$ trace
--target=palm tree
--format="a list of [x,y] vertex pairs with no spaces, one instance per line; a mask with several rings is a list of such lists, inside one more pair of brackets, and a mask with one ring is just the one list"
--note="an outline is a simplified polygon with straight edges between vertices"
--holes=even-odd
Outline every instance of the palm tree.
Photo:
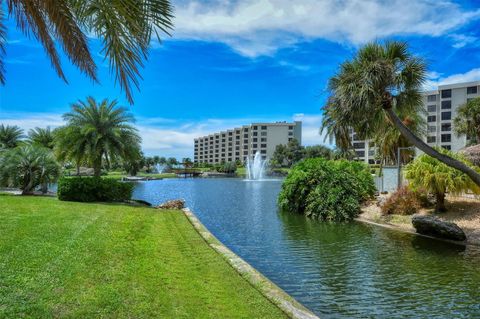
[[[474,183],[466,174],[449,166],[430,156],[422,154],[405,167],[405,176],[409,182],[409,186],[418,190],[422,189],[436,195],[436,210],[442,212],[446,210],[445,203],[445,197],[447,193],[456,194],[461,193],[467,190],[471,190],[480,194],[480,187]],[[470,164],[463,156],[443,149],[438,149],[437,151],[463,162],[467,165]]]
[[36,145],[25,145],[10,150],[4,153],[0,158],[0,183],[9,186],[18,187],[22,190],[22,194],[31,194],[37,186],[42,186],[42,192],[46,193],[48,184],[55,182],[59,178],[60,168],[51,151],[43,147]]
[[380,135],[385,125],[394,126],[403,136],[410,143],[422,151],[446,164],[467,174],[480,187],[480,174],[463,162],[441,153],[429,146],[410,130],[402,121],[398,114],[413,114],[422,112],[422,88],[426,78],[426,65],[423,60],[409,53],[407,43],[394,41],[383,44],[373,43],[365,45],[351,61],[347,61],[342,64],[339,71],[329,82],[329,88],[331,95],[324,109],[324,122],[321,129],[328,128],[329,123],[333,122],[345,129],[350,127],[365,140]]
[[[132,84],[138,88],[140,75],[139,68],[143,67],[143,61],[147,59],[149,46],[153,34],[160,42],[160,31],[168,34],[172,27],[172,8],[169,0],[106,1],[102,0],[59,0],[55,1],[21,0],[7,0],[8,13],[16,22],[17,28],[27,35],[31,35],[42,44],[54,68],[61,79],[67,81],[63,71],[56,43],[60,45],[70,61],[93,81],[97,81],[97,66],[88,45],[88,37],[99,39],[102,43],[102,52],[109,61],[110,67],[130,103],[134,103],[131,88]],[[1,13],[0,34],[0,49],[3,53],[7,35],[6,25]],[[4,61],[0,59],[0,83],[5,84]]]
[[24,136],[23,134],[23,130],[17,126],[13,126],[0,124],[0,149],[3,148],[7,148],[5,149],[17,147]]
[[71,125],[67,125],[59,128],[56,130],[55,139],[55,152],[59,161],[64,162],[68,161],[74,163],[77,171],[77,175],[80,175],[80,168],[83,164],[87,164],[89,156],[89,145],[90,141],[87,135],[83,135],[80,127]]
[[457,115],[454,119],[454,129],[457,135],[461,135],[463,134],[470,138],[470,144],[480,144],[480,97],[477,97],[470,100],[466,103],[460,106],[457,110]]
[[41,128],[37,127],[33,129],[31,129],[28,133],[28,141],[33,144],[36,144],[42,146],[46,148],[53,149],[54,147],[54,131],[51,130],[50,127],[45,128]]
[[109,101],[106,98],[99,103],[92,97],[88,97],[86,101],[82,101],[72,104],[72,111],[68,113],[64,114],[63,118],[67,121],[67,125],[63,128],[59,134],[59,154],[64,158],[69,158],[79,162],[86,161],[93,167],[95,176],[100,176],[102,165],[105,164],[108,168],[112,160],[121,159],[136,158],[139,152],[141,140],[135,128],[128,123],[134,122],[133,116],[127,112],[125,108],[117,106],[117,100]]

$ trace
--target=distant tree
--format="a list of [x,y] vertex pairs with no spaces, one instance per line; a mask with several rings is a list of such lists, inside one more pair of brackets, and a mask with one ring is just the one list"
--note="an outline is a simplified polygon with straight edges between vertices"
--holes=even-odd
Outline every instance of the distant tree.
[[304,147],[302,146],[301,145],[297,139],[293,139],[288,142],[287,147],[287,151],[286,156],[287,166],[290,167],[294,164],[298,162],[303,158],[304,154]]
[[[117,100],[110,101],[105,99],[98,103],[93,97],[88,97],[85,101],[79,101],[73,104],[71,112],[64,114],[64,118],[67,122],[67,128],[63,129],[59,137],[59,153],[65,157],[72,157],[76,160],[86,160],[93,167],[95,176],[100,176],[103,163],[109,168],[110,162],[115,158],[127,159],[136,157],[140,149],[140,145],[141,139],[138,134],[137,129],[130,125],[134,120],[133,116],[127,112],[126,108],[118,106]],[[83,155],[80,159],[75,157]],[[79,151],[81,148],[83,152]]]
[[233,174],[235,173],[237,169],[237,164],[236,166],[235,162],[224,162],[218,169],[218,171],[221,172],[229,174]]
[[342,159],[349,160],[353,160],[358,157],[357,156],[356,152],[352,149],[348,149],[338,148],[333,151],[333,159],[339,160]]
[[315,145],[313,146],[306,146],[304,149],[304,158],[315,158],[320,157],[328,159],[331,159],[333,156],[333,151],[329,148],[325,146],[321,145]]
[[171,157],[169,158],[168,158],[166,162],[168,163],[166,164],[170,166],[174,166],[178,165],[178,162],[176,158],[172,157]]
[[13,126],[0,124],[0,149],[3,148],[7,149],[9,148],[13,148],[19,145],[19,144],[21,140],[24,136],[23,134],[23,130],[17,126]]
[[48,184],[55,182],[58,178],[60,173],[60,167],[56,161],[55,158],[50,150],[37,145],[24,145],[4,152],[0,157],[0,184],[21,188],[23,194],[31,194],[37,186],[42,186],[42,192],[46,193]]
[[281,167],[286,165],[287,150],[287,146],[283,144],[277,144],[275,148],[273,155],[272,153],[272,157],[270,160],[270,167]]
[[[405,166],[405,176],[409,182],[409,185],[415,190],[425,190],[436,195],[436,210],[440,212],[446,211],[445,202],[445,197],[447,193],[456,194],[469,190],[480,193],[480,187],[474,183],[468,175],[445,164],[436,159],[424,153]],[[461,161],[467,165],[472,166],[463,156],[443,149],[437,148],[438,152],[442,153]]]
[[153,160],[155,165],[160,164],[160,157],[158,155],[154,155],[156,156],[153,156]]
[[167,163],[167,159],[164,157],[160,157],[159,160],[159,164],[164,165],[168,164]]
[[188,168],[192,166],[193,164],[192,160],[188,157],[187,158],[183,158],[182,161],[183,166],[186,168]]
[[136,176],[141,169],[145,166],[145,158],[142,152],[138,152],[138,153],[123,160],[123,167],[126,172],[131,176]]
[[33,129],[31,129],[28,133],[28,141],[33,144],[39,145],[49,149],[53,149],[55,145],[54,131],[51,130],[50,127],[42,128],[37,127]]
[[470,139],[469,144],[472,145],[476,144],[480,144],[480,97],[471,99],[457,109],[457,115],[454,119],[453,123],[455,132],[458,135],[466,135]]
[[146,171],[149,173],[153,172],[152,171],[152,166],[155,165],[155,161],[153,157],[145,157],[144,162],[144,163],[146,167]]

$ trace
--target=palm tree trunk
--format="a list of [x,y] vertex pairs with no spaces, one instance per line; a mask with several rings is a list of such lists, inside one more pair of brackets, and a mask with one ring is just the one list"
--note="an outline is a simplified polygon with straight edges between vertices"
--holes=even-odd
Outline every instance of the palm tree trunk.
[[435,210],[438,212],[444,212],[446,211],[445,202],[445,193],[436,193],[436,199]]
[[393,110],[390,102],[390,107],[383,107],[389,118],[398,129],[405,138],[416,147],[428,155],[442,162],[447,165],[460,171],[464,173],[472,179],[472,181],[480,187],[480,174],[468,166],[464,163],[458,160],[452,158],[446,155],[442,154],[433,148],[429,146],[422,140],[410,131],[403,123]]

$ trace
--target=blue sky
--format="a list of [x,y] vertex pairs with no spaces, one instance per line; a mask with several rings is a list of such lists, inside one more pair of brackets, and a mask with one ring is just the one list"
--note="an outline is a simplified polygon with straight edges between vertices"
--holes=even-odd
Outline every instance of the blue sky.
[[107,63],[102,57],[100,43],[91,38],[90,45],[99,66],[100,85],[94,84],[79,72],[63,57],[63,64],[69,83],[65,83],[57,77],[41,47],[36,41],[26,38],[9,22],[6,62],[7,82],[0,90],[0,123],[15,124],[27,129],[37,126],[57,126],[62,124],[61,114],[69,110],[70,103],[90,95],[99,98],[116,98],[136,116],[146,154],[178,157],[193,156],[193,137],[238,125],[247,124],[254,121],[304,120],[303,141],[306,145],[325,143],[318,131],[321,119],[320,109],[326,97],[326,84],[340,63],[353,55],[359,46],[373,40],[399,39],[408,41],[413,52],[426,58],[429,63],[429,79],[425,88],[433,88],[439,84],[480,80],[480,5],[478,1],[424,0],[417,1],[349,0],[338,1],[306,0],[291,0],[193,1],[173,1],[175,8],[175,30],[171,38],[165,37],[162,44],[153,43],[150,56],[143,70],[140,91],[134,92],[135,104],[130,106],[111,75]]

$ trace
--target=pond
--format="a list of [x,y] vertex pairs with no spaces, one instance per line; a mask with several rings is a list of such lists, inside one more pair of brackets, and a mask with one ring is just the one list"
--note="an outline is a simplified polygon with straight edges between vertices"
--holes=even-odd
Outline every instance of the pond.
[[281,185],[281,180],[261,181],[248,181],[233,179],[169,179],[137,183],[133,197],[157,204],[169,199],[183,198],[202,222],[220,241],[287,292],[322,318],[480,318],[480,247],[465,247],[355,222],[344,224],[329,224],[307,219],[301,215],[282,213],[277,210],[276,201]]

